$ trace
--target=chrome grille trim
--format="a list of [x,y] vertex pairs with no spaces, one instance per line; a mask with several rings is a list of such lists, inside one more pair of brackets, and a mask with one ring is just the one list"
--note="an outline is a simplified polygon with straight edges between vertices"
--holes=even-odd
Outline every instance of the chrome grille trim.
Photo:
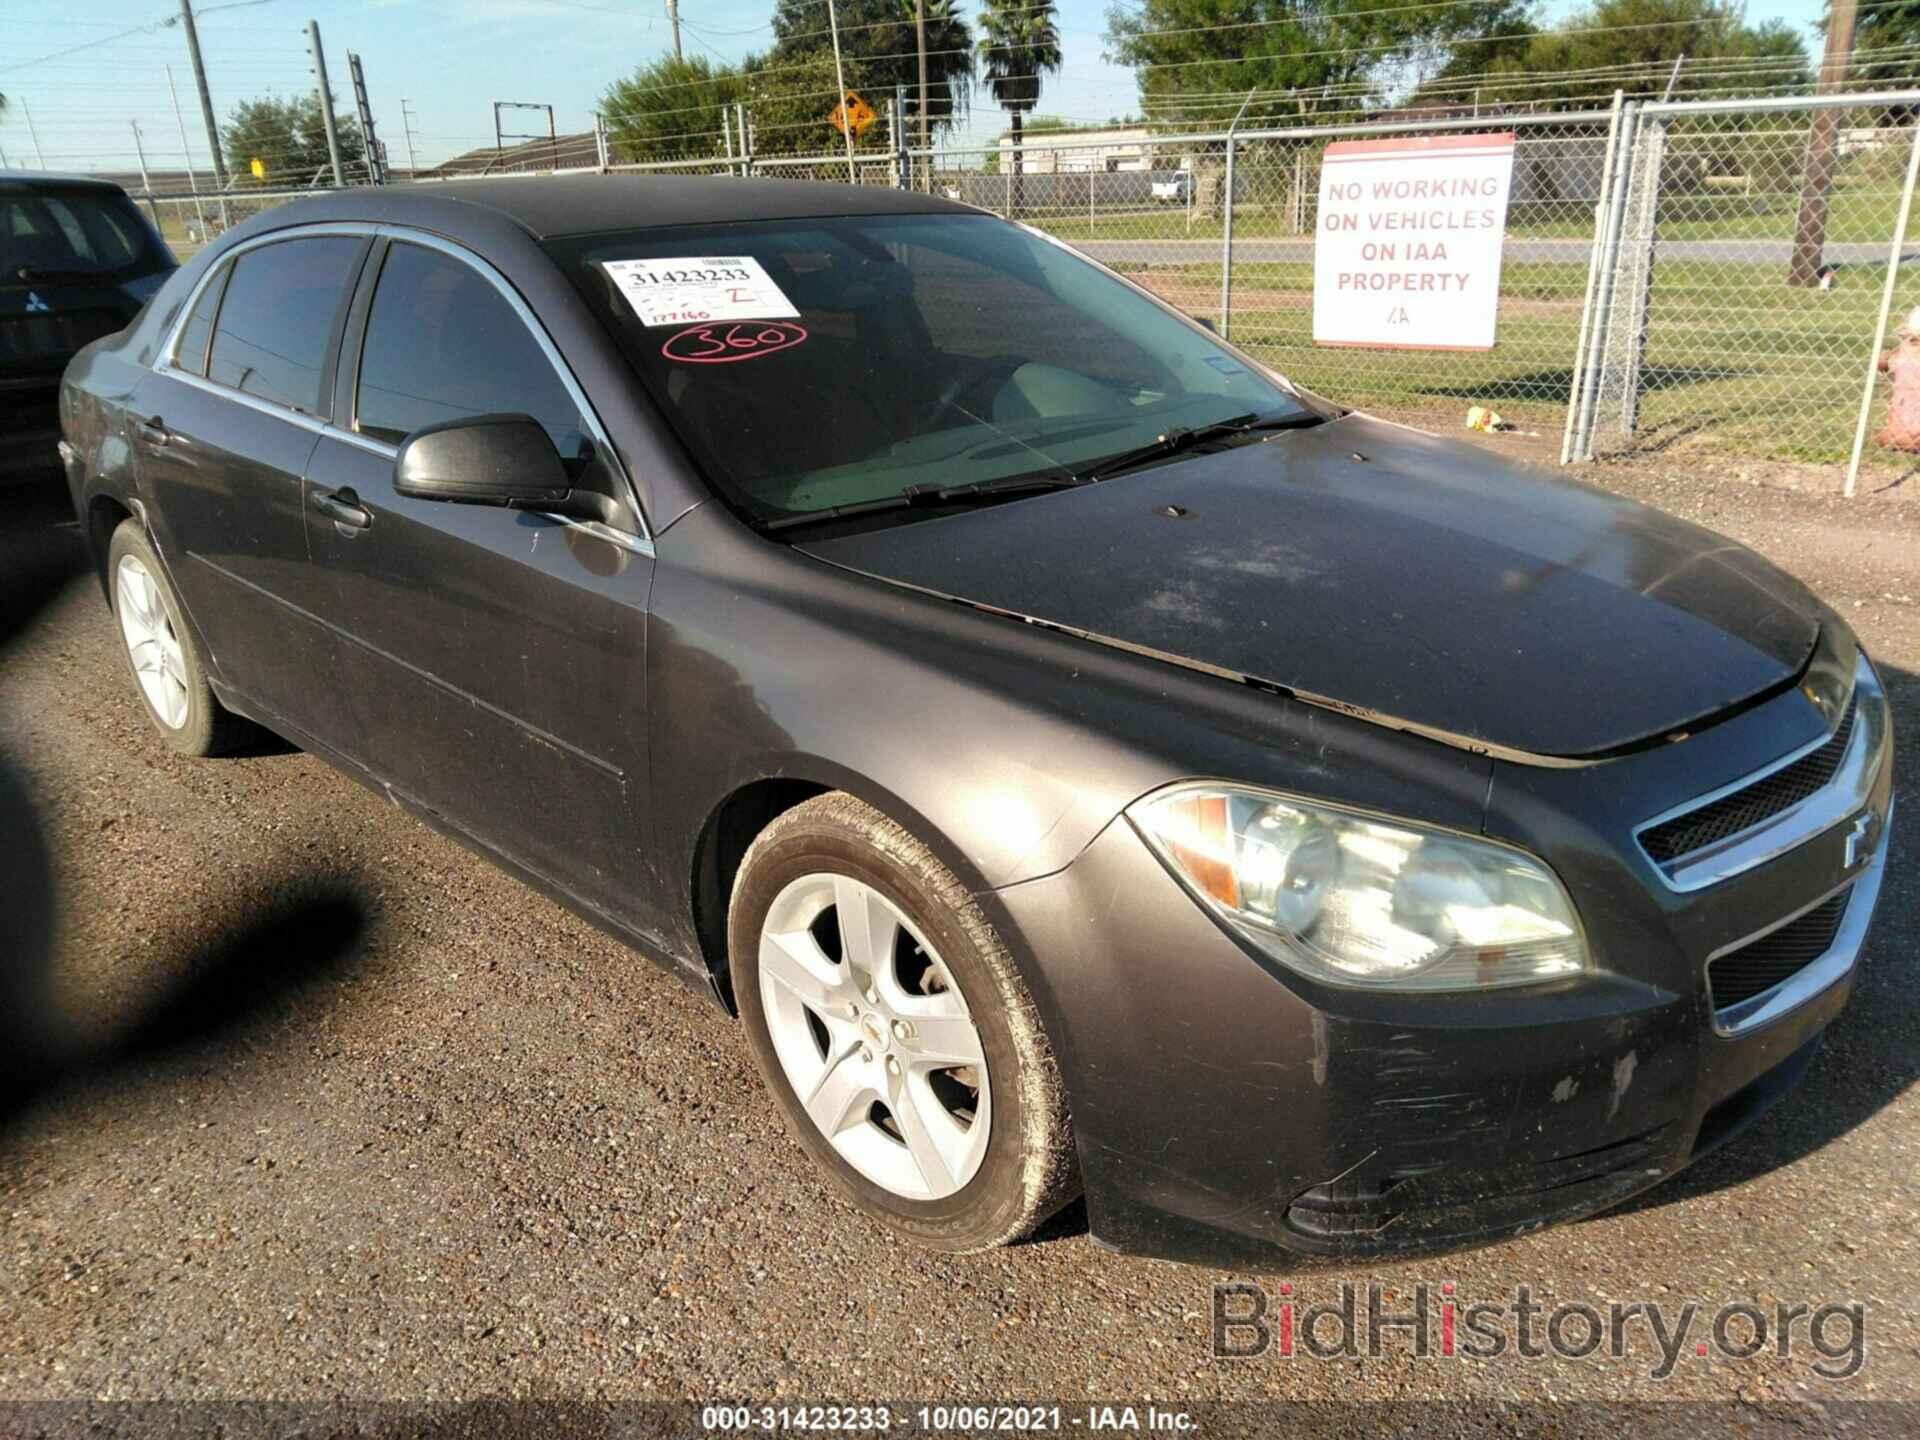
[[1853,694],[1845,712],[1851,716],[1851,731],[1831,782],[1809,796],[1736,833],[1663,862],[1647,849],[1646,833],[1756,786],[1834,741],[1835,731],[1732,783],[1692,799],[1639,825],[1635,831],[1636,842],[1668,887],[1681,893],[1702,889],[1762,865],[1814,839],[1856,815],[1866,805],[1889,754],[1890,732],[1887,704],[1879,681],[1863,653],[1855,663]]

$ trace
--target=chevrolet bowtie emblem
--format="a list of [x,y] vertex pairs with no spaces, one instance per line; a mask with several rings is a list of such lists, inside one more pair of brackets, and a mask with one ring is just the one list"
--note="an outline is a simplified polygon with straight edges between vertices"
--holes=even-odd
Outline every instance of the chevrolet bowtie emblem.
[[1865,811],[1855,818],[1846,837],[1844,857],[1844,869],[1851,870],[1871,858],[1878,821],[1874,811]]
[[51,308],[49,304],[35,292],[29,292],[25,305],[26,313],[45,313],[50,312]]

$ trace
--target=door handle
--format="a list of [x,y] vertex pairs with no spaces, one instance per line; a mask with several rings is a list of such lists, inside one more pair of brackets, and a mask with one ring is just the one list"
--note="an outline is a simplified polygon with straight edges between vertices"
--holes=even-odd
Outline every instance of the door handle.
[[135,427],[139,436],[149,443],[158,446],[166,445],[172,437],[163,420],[158,415],[146,419],[138,420]]
[[372,514],[360,504],[352,489],[333,491],[309,489],[309,504],[311,508],[333,520],[336,524],[353,529],[364,529],[371,525]]

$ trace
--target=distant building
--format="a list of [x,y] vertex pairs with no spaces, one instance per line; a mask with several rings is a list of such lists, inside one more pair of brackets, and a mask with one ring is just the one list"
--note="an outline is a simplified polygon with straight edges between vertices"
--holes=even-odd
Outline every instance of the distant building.
[[[1184,168],[1180,158],[1161,156],[1157,161],[1151,132],[1143,126],[1044,131],[1023,136],[1023,172],[1029,174],[1075,173],[1098,171],[1111,173],[1152,170],[1157,164],[1163,168]],[[998,141],[1000,170],[1010,174],[1014,147],[1010,134],[1003,134]]]

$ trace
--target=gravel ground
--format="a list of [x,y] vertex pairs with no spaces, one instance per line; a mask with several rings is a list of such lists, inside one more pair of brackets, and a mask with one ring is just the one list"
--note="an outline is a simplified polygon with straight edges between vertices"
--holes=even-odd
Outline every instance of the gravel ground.
[[[1072,1209],[1032,1243],[983,1257],[950,1258],[905,1248],[835,1202],[781,1127],[733,1024],[676,981],[307,756],[283,750],[214,763],[173,760],[148,733],[97,590],[78,582],[30,622],[0,666],[0,741],[30,777],[59,890],[50,976],[15,969],[14,1017],[43,983],[68,1020],[65,1053],[0,1135],[0,1398],[477,1397],[1208,1400],[1261,1397],[1529,1401],[1601,1398],[1838,1402],[1920,1397],[1914,1308],[1916,1096],[1914,777],[1920,774],[1920,512],[1904,485],[1849,503],[1734,476],[1598,469],[1597,479],[1745,540],[1806,579],[1850,617],[1886,668],[1902,728],[1902,826],[1863,985],[1799,1094],[1732,1146],[1620,1212],[1463,1255],[1353,1271],[1403,1305],[1417,1283],[1454,1283],[1463,1299],[1500,1299],[1526,1284],[1539,1302],[1637,1300],[1863,1302],[1867,1363],[1852,1380],[1823,1380],[1804,1354],[1737,1361],[1684,1354],[1666,1380],[1644,1335],[1623,1358],[1422,1360],[1397,1344],[1379,1358],[1216,1360],[1210,1347],[1213,1272],[1104,1253]],[[53,493],[0,495],[0,579],[73,552],[79,541]],[[217,947],[222,931],[300,905],[297,941]],[[1331,1299],[1340,1276],[1314,1271],[1297,1282],[1301,1300]]]

